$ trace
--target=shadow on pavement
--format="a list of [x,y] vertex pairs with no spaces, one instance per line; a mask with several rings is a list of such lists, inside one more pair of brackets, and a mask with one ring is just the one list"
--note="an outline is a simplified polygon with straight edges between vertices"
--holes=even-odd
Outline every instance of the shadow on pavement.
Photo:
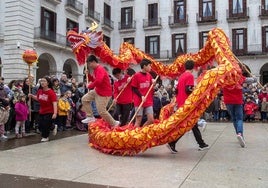
[[[5,141],[1,141],[0,144],[0,151],[12,149],[19,147],[35,144],[40,143],[41,137],[41,135],[36,133],[27,133],[25,137],[17,139],[14,135],[8,135],[9,139]],[[52,136],[52,134],[50,134],[50,141],[51,141],[63,138],[79,135],[83,134],[87,134],[87,132],[84,132],[73,129],[74,130],[70,130],[59,132],[58,132],[56,136]]]

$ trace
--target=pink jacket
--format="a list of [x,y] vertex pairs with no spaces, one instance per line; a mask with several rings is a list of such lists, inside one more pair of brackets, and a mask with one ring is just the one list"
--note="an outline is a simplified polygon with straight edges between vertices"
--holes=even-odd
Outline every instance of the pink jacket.
[[16,121],[24,121],[28,119],[28,116],[29,112],[28,107],[25,102],[20,102],[18,101],[15,105],[16,119],[15,117]]

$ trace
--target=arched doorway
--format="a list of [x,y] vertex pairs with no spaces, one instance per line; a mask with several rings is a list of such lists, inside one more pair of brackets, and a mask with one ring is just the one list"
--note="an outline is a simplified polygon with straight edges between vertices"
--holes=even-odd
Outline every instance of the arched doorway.
[[36,81],[40,78],[45,77],[43,76],[50,75],[56,73],[56,64],[55,60],[52,55],[51,55],[47,53],[44,53],[40,55],[38,59],[38,63],[37,64],[38,68],[36,72]]
[[78,72],[78,68],[76,62],[72,59],[67,59],[64,64],[63,67],[63,71],[67,76],[67,78],[71,78],[73,77],[77,79]]
[[268,63],[267,63],[263,65],[260,70],[260,82],[262,85],[266,85],[264,84],[268,83]]

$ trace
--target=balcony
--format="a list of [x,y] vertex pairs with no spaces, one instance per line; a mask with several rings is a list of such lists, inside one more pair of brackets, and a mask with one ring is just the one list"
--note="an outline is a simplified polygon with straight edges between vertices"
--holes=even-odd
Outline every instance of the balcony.
[[160,29],[162,28],[161,22],[161,18],[157,18],[153,19],[143,19],[143,26],[144,30]]
[[260,19],[268,19],[268,7],[260,6],[259,7],[259,15]]
[[59,0],[46,0],[46,1],[51,3],[55,5],[57,5],[61,3],[63,1]]
[[55,32],[51,31],[47,31],[39,27],[36,27],[34,30],[34,43],[38,43],[38,44],[51,47],[55,47],[61,49],[65,49],[67,45],[68,47],[69,45],[67,43],[66,36],[64,35],[58,34]]
[[134,19],[133,21],[128,23],[118,22],[118,26],[119,32],[135,32],[136,30],[136,22]]
[[188,25],[188,14],[187,14],[185,19],[178,19],[173,16],[169,16],[169,24],[170,28],[185,27]]
[[66,10],[78,16],[82,14],[83,14],[83,3],[80,2],[76,0],[67,0],[65,7]]
[[198,25],[202,25],[215,24],[217,23],[218,15],[217,11],[216,10],[215,15],[209,16],[203,16],[198,13],[196,15],[196,21]]
[[109,19],[104,17],[102,23],[102,28],[108,30],[108,31],[112,31],[114,28],[114,22],[113,21]]
[[86,13],[85,18],[87,21],[95,22],[93,21],[100,22],[100,13],[93,10],[91,10],[87,8],[85,10]]
[[227,18],[227,22],[231,23],[243,21],[248,21],[249,19],[249,8],[247,8],[246,11],[239,13],[233,13],[231,10],[227,9],[226,12]]

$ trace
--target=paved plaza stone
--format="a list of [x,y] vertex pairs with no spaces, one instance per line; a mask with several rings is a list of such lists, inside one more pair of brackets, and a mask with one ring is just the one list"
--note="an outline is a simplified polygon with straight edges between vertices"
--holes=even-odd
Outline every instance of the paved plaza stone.
[[210,150],[198,151],[198,146],[191,132],[186,133],[180,140],[177,145],[178,154],[171,154],[166,145],[151,148],[144,152],[132,157],[127,156],[123,157],[104,154],[92,148],[88,147],[88,139],[87,134],[82,134],[60,139],[56,139],[46,143],[38,143],[6,150],[0,152],[0,188],[21,187],[49,187],[53,188],[64,187],[74,187],[78,188],[89,187],[112,187],[177,188],[243,188],[247,187],[252,188],[268,188],[268,123],[244,123],[246,147],[241,149],[235,134],[231,122],[217,123],[210,122],[207,126],[206,131],[202,133],[204,139],[210,146]]

